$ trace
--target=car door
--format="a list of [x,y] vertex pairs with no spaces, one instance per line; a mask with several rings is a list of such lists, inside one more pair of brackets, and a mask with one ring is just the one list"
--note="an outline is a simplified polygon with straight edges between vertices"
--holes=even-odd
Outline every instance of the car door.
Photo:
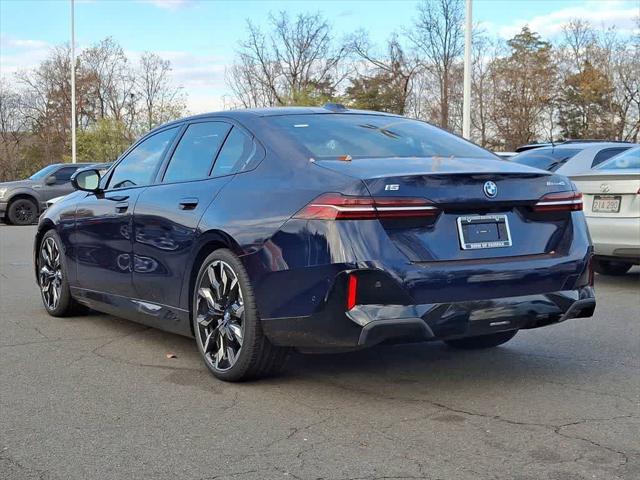
[[132,215],[137,200],[142,191],[155,179],[165,154],[180,128],[174,127],[150,135],[130,149],[111,172],[109,176],[101,181],[102,191],[98,193],[88,193],[85,198],[79,201],[76,212],[76,224],[73,243],[77,265],[77,281],[80,288],[87,290],[128,297],[132,296],[132,284],[131,273],[133,268],[132,249]]
[[[191,122],[184,131],[179,141],[168,157],[156,184],[149,187],[140,195],[134,211],[134,257],[133,280],[138,298],[154,303],[175,307],[179,306],[180,287],[183,283],[185,268],[197,235],[197,226],[204,212],[223,186],[232,178],[233,170],[219,171],[212,175],[212,168],[224,142],[232,128],[232,124],[217,120]],[[172,329],[165,325],[164,329]]]
[[55,177],[55,182],[52,184],[48,184],[44,181],[40,191],[42,201],[46,201],[52,198],[66,195],[70,193],[74,190],[70,180],[72,175],[78,170],[79,166],[64,166],[53,172],[50,176]]

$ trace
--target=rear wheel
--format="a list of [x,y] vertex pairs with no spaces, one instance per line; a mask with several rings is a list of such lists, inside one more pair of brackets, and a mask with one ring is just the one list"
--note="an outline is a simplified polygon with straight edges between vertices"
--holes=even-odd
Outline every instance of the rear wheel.
[[227,381],[240,381],[269,375],[279,370],[285,362],[288,350],[283,348],[273,346],[263,334],[253,292],[248,275],[241,262],[230,250],[222,249],[215,251],[206,258],[202,264],[197,277],[193,294],[192,319],[197,345],[207,367],[217,378]]
[[492,348],[505,343],[512,339],[516,334],[518,330],[513,330],[486,335],[450,340],[446,340],[445,343],[452,348],[468,350]]
[[11,202],[9,206],[7,215],[10,222],[15,225],[29,225],[34,223],[38,215],[38,209],[36,204],[34,201],[27,198],[20,198]]
[[594,260],[593,267],[596,272],[600,274],[617,276],[626,274],[632,267],[632,263],[620,261],[603,260],[596,258]]

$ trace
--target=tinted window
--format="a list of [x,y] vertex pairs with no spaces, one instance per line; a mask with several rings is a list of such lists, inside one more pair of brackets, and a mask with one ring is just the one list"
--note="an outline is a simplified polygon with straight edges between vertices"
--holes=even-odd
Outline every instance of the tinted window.
[[137,186],[141,186],[150,184],[156,172],[158,166],[166,149],[176,134],[177,128],[161,131],[145,140],[137,146],[116,166],[109,183],[109,189]]
[[63,184],[69,182],[71,177],[79,167],[66,167],[59,170],[54,174],[56,178],[56,184]]
[[214,167],[213,176],[220,176],[243,170],[254,161],[257,154],[257,150],[256,145],[251,137],[235,126],[224,143],[224,145],[217,158]]
[[182,137],[172,157],[164,177],[164,182],[172,182],[199,179],[208,177],[215,156],[231,126],[222,122],[208,122],[191,124]]
[[550,148],[538,148],[525,151],[515,156],[510,161],[518,163],[545,170],[555,171],[583,149],[555,148]]
[[630,149],[622,153],[599,165],[596,169],[614,169],[619,170],[636,169],[640,169],[640,147]]
[[267,120],[277,125],[296,141],[308,149],[315,159],[338,159],[343,157],[360,158],[421,157],[431,157],[435,156],[450,157],[496,158],[493,154],[473,144],[426,123],[399,117],[375,115],[351,114],[318,114],[314,115],[288,115],[271,117]]
[[596,154],[592,163],[592,168],[598,165],[612,157],[625,151],[630,147],[622,147],[618,148],[610,148],[602,150]]

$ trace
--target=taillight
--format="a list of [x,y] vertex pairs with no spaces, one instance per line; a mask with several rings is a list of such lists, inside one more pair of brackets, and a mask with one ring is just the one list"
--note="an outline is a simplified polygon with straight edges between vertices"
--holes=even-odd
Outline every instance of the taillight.
[[583,210],[583,205],[582,194],[578,192],[562,192],[560,193],[554,193],[545,195],[534,205],[533,210],[536,212],[552,212],[575,211],[579,211]]
[[370,197],[348,196],[337,193],[327,193],[319,196],[298,212],[294,217],[302,219],[341,220],[352,220],[400,218],[433,217],[438,214],[438,208],[429,201],[421,198],[391,197]]
[[347,290],[347,296],[346,309],[350,310],[355,307],[356,303],[357,287],[357,276],[352,273],[348,275]]

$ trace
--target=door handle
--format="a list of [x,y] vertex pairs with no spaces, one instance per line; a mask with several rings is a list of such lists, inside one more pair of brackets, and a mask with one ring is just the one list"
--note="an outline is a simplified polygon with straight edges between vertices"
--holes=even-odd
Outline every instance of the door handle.
[[128,202],[120,202],[116,204],[115,209],[116,213],[124,213],[128,210],[128,206],[129,206]]
[[192,210],[196,208],[199,202],[198,198],[184,198],[180,200],[179,204],[179,208],[182,210]]

